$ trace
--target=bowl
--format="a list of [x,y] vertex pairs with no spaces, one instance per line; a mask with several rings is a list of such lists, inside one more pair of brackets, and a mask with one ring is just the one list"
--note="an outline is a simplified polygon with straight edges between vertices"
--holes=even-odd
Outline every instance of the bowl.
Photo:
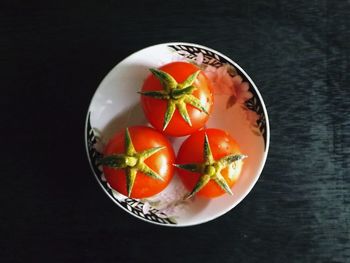
[[[267,112],[262,97],[253,81],[239,65],[228,57],[213,49],[197,44],[177,42],[172,42],[150,46],[132,54],[116,65],[106,76],[100,84],[92,99],[87,113],[85,131],[85,142],[88,159],[93,173],[103,190],[118,206],[132,215],[147,222],[164,226],[191,226],[210,221],[225,214],[241,202],[251,190],[257,181],[263,169],[268,153],[270,132]],[[167,188],[155,196],[145,199],[135,199],[124,196],[112,189],[106,181],[102,169],[97,163],[104,146],[114,133],[126,127],[134,125],[149,125],[143,113],[137,92],[141,89],[143,82],[150,73],[149,68],[159,67],[173,61],[187,61],[199,65],[213,82],[214,94],[214,109],[205,127],[222,129],[228,132],[239,144],[242,152],[249,157],[245,159],[242,173],[232,189],[233,195],[225,195],[212,199],[197,197],[187,200],[183,198],[188,192],[176,174]],[[176,152],[186,137],[170,138]]]

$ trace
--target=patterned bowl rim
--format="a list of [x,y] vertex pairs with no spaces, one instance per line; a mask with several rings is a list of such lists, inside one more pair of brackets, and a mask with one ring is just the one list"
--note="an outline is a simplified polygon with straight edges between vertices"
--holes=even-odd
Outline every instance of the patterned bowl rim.
[[[270,142],[270,130],[269,119],[265,104],[263,99],[257,87],[254,82],[246,72],[234,61],[225,55],[213,49],[203,45],[187,42],[166,42],[145,47],[132,53],[120,61],[110,69],[110,71],[103,77],[91,98],[86,115],[86,119],[84,129],[84,139],[85,147],[90,167],[93,173],[95,178],[103,190],[113,201],[115,203],[121,208],[136,218],[140,219],[146,222],[161,226],[180,227],[184,227],[193,226],[209,222],[225,214],[231,210],[239,204],[251,191],[260,177],[266,162],[268,154]],[[142,217],[138,216],[134,214],[125,207],[120,204],[108,191],[103,185],[94,171],[93,165],[89,153],[87,133],[90,115],[90,109],[94,98],[100,86],[103,82],[117,66],[126,60],[133,55],[147,49],[156,47],[158,46],[168,46],[169,48],[172,46],[189,46],[209,51],[217,55],[225,60],[234,66],[245,78],[253,88],[261,104],[262,108],[262,112],[265,119],[266,131],[266,135],[264,139],[265,146],[263,158],[261,163],[256,177],[245,191],[243,195],[239,199],[232,203],[232,205],[222,213],[215,215],[197,223],[187,224],[166,224],[148,220]]]

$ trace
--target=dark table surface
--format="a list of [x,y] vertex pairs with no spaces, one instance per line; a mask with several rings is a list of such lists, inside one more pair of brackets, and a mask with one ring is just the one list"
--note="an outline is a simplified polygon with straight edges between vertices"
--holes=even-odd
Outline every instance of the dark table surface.
[[[350,55],[350,5],[349,1],[316,0],[312,1],[261,0],[239,1],[146,1],[142,4],[135,1],[79,1],[53,4],[53,1],[18,1],[0,3],[0,48],[2,133],[1,170],[0,257],[2,262],[350,262],[350,79],[349,75]],[[271,128],[271,144],[267,162],[259,181],[245,200],[229,213],[212,222],[189,228],[165,228],[145,223],[132,217],[117,207],[99,187],[89,168],[83,141],[85,115],[91,98],[100,81],[113,66],[131,53],[150,45],[171,41],[184,41],[202,44],[220,51],[237,61],[253,78],[262,93],[269,113]]]

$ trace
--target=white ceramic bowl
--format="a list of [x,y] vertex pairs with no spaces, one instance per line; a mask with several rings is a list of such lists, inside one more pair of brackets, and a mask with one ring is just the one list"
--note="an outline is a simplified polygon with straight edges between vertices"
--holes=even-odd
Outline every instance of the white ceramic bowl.
[[[86,149],[92,171],[103,190],[117,205],[132,215],[147,222],[167,226],[190,226],[210,221],[226,213],[242,201],[256,183],[263,169],[268,154],[270,132],[267,112],[262,98],[257,88],[251,79],[239,65],[224,55],[210,48],[195,44],[174,42],[156,45],[143,49],[129,56],[114,67],[102,81],[93,97],[87,113],[85,132]],[[188,201],[183,201],[183,197],[187,192],[176,174],[168,187],[158,195],[145,200],[132,199],[124,196],[111,189],[105,179],[101,167],[96,166],[96,161],[99,157],[103,144],[107,142],[115,132],[128,126],[137,125],[148,125],[140,105],[138,91],[140,90],[144,80],[150,73],[148,69],[152,67],[158,67],[170,62],[179,60],[185,60],[199,64],[206,69],[213,78],[224,77],[217,72],[224,65],[230,74],[224,76],[234,78],[237,74],[244,80],[246,92],[242,86],[242,92],[237,92],[237,88],[214,89],[214,109],[206,126],[225,130],[230,133],[240,146],[242,152],[249,156],[244,162],[243,170],[237,182],[232,188],[233,196],[226,195],[213,199],[206,199],[198,197]],[[186,137],[171,139],[176,152]],[[242,95],[251,98],[241,104],[238,98]]]

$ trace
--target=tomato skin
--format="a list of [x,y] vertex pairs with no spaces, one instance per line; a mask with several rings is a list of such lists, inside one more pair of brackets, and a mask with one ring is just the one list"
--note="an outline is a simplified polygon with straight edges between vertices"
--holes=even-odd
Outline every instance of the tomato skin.
[[[207,121],[212,110],[213,100],[212,90],[209,81],[203,72],[201,71],[193,85],[197,87],[197,88],[192,94],[200,100],[202,105],[206,107],[208,114],[200,111],[191,105],[187,105],[186,107],[192,123],[192,127],[187,124],[180,114],[178,110],[176,110],[167,128],[163,131],[164,116],[167,108],[167,101],[153,98],[145,96],[141,96],[141,103],[146,117],[153,127],[159,131],[167,135],[179,137],[180,136],[184,136],[192,133],[203,127]],[[185,62],[172,62],[161,67],[160,70],[167,72],[179,83],[185,81],[187,77],[199,70],[198,66]],[[141,92],[159,90],[163,90],[161,83],[154,75],[150,74],[145,81],[142,88]]]
[[[217,129],[204,129],[194,133],[184,141],[179,150],[176,160],[176,164],[203,163],[204,159],[203,153],[204,149],[204,139],[206,133],[208,137],[210,146],[214,159],[218,160],[223,157],[230,154],[242,154],[237,143],[227,132]],[[183,183],[190,192],[193,189],[201,175],[201,174],[184,170],[178,167],[177,171]],[[208,198],[218,197],[226,193],[220,187],[215,182],[211,180],[196,195]],[[233,179],[230,179],[228,175],[228,168],[223,169],[221,173],[231,189],[237,180],[242,170],[243,161],[241,160],[235,163],[235,171],[233,175]]]
[[[175,155],[171,143],[160,133],[150,127],[140,126],[134,126],[128,128],[135,150],[138,152],[154,147],[165,146],[165,148],[146,159],[145,162],[151,169],[163,177],[164,181],[158,180],[150,177],[138,171],[136,178],[130,198],[143,198],[152,196],[162,191],[170,182],[173,176],[174,171],[173,162],[174,164]],[[123,195],[127,196],[125,169],[116,169],[105,166],[102,167],[107,181],[111,187]],[[106,147],[104,153],[105,157],[107,155],[125,153],[125,128],[123,130],[115,134]]]

